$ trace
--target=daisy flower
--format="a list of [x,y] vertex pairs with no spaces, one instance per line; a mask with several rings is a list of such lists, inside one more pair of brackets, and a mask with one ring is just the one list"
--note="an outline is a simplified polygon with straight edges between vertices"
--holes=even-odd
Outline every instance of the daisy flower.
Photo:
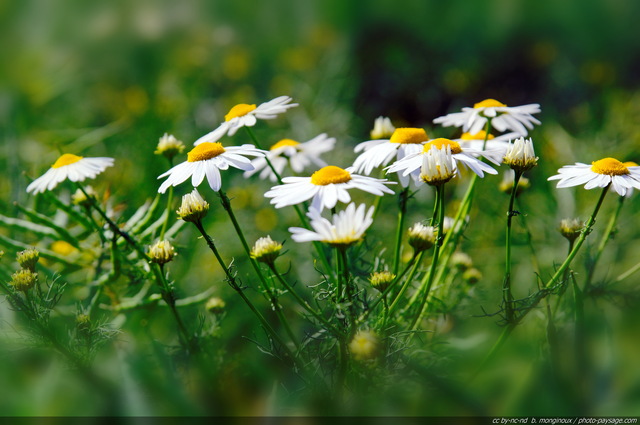
[[[389,139],[370,140],[357,145],[354,150],[357,153],[363,151],[356,159],[353,165],[355,172],[362,172],[367,175],[371,174],[372,170],[381,165],[386,165],[394,159],[400,160],[409,155],[416,154],[422,151],[424,143],[428,141],[428,136],[424,129],[420,128],[398,128],[393,133]],[[409,175],[399,175],[402,186],[405,187],[409,184]]]
[[233,106],[225,116],[225,120],[218,128],[196,140],[195,145],[207,142],[215,142],[225,135],[233,136],[241,127],[251,127],[255,125],[258,119],[265,120],[275,119],[279,114],[284,113],[288,109],[299,105],[291,102],[292,98],[285,96],[280,96],[257,106],[254,104],[240,104]]
[[219,191],[221,187],[221,179],[220,170],[226,170],[231,166],[246,171],[254,169],[251,161],[244,156],[258,157],[265,155],[262,150],[256,149],[253,145],[247,144],[237,147],[223,147],[221,143],[214,143],[206,142],[197,145],[188,153],[186,161],[173,167],[158,177],[160,179],[169,176],[161,185],[158,192],[163,193],[171,186],[176,186],[182,183],[190,177],[193,187],[199,186],[206,176],[210,187],[215,191]]
[[540,108],[539,104],[531,104],[515,107],[510,107],[494,99],[487,99],[475,104],[473,108],[467,107],[462,108],[462,112],[453,113],[434,119],[433,122],[437,124],[441,124],[446,127],[449,126],[462,127],[463,131],[473,134],[477,133],[485,127],[488,120],[490,118],[492,127],[501,132],[509,130],[518,133],[519,136],[526,136],[534,124],[540,124],[540,122],[531,115],[540,112]]
[[496,170],[473,156],[474,155],[482,155],[484,151],[478,151],[471,149],[463,149],[459,143],[448,139],[439,138],[430,141],[423,145],[421,150],[393,163],[390,167],[387,167],[387,172],[395,172],[405,176],[411,175],[415,178],[420,176],[420,170],[423,165],[423,157],[434,147],[438,150],[445,148],[449,148],[454,165],[455,170],[458,166],[458,161],[470,169],[480,177],[484,177],[484,172],[491,174],[497,174]]
[[311,219],[310,224],[313,230],[295,227],[289,228],[289,230],[292,234],[292,239],[297,242],[321,241],[334,246],[348,246],[361,240],[365,232],[373,222],[373,217],[374,207],[370,207],[365,213],[365,205],[361,204],[356,208],[355,203],[350,203],[346,209],[332,216],[332,222],[321,216],[320,210],[312,207],[307,215]]
[[92,179],[109,167],[113,166],[114,159],[106,157],[86,158],[67,153],[59,157],[47,172],[27,186],[26,191],[35,194],[43,192],[46,190],[51,190],[64,180],[68,179],[73,182],[81,182],[88,178]]
[[381,197],[385,193],[395,193],[384,185],[395,184],[384,179],[380,179],[354,174],[352,167],[345,169],[335,166],[325,166],[308,177],[284,177],[282,185],[272,187],[270,191],[265,193],[265,197],[272,198],[270,202],[277,208],[301,203],[312,198],[312,207],[319,210],[326,208],[334,208],[337,202],[349,203],[351,199],[348,189],[359,189]]
[[[298,174],[311,164],[321,167],[328,165],[324,161],[319,158],[320,155],[333,149],[336,139],[329,137],[324,133],[306,142],[300,143],[291,139],[283,139],[273,145],[267,153],[266,157],[279,175],[283,173],[285,167],[288,163],[292,170]],[[243,173],[246,178],[262,170],[259,175],[261,179],[269,178],[273,182],[277,181],[277,176],[268,165],[265,158],[261,157],[253,160],[252,163],[255,169]]]
[[571,187],[585,184],[585,189],[592,189],[598,187],[603,188],[609,185],[622,197],[634,188],[640,189],[640,166],[632,166],[626,165],[618,160],[610,157],[594,161],[591,165],[582,163],[577,163],[573,165],[564,166],[558,170],[559,174],[549,177],[548,180],[559,180],[557,186],[559,188]]
[[421,155],[422,163],[420,170],[420,178],[426,183],[430,185],[437,186],[441,185],[451,180],[457,173],[457,169],[451,152],[451,148],[448,144],[441,147],[432,146],[430,150],[423,155]]

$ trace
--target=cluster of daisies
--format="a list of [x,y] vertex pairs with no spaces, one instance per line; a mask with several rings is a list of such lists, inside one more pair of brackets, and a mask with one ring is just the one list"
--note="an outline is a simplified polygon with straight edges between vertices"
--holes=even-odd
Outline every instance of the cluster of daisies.
[[[159,188],[161,193],[190,179],[194,189],[206,180],[211,189],[219,192],[223,186],[221,172],[231,167],[243,170],[246,178],[256,174],[277,184],[264,194],[277,209],[310,202],[308,213],[311,229],[290,228],[295,242],[321,241],[336,245],[348,245],[360,240],[372,221],[373,207],[357,206],[351,201],[350,190],[360,190],[378,196],[395,193],[390,186],[397,184],[403,189],[424,184],[441,185],[456,177],[461,165],[482,178],[486,174],[497,174],[497,170],[483,160],[496,165],[505,163],[515,170],[527,170],[537,162],[528,131],[540,123],[533,115],[541,111],[538,104],[510,107],[491,98],[434,120],[438,125],[459,127],[463,133],[459,139],[430,138],[423,128],[395,128],[388,118],[378,117],[371,133],[371,139],[355,146],[357,157],[351,166],[344,168],[327,164],[320,156],[334,148],[336,140],[323,133],[305,142],[288,139],[279,140],[268,151],[250,144],[238,146],[225,146],[219,141],[226,136],[232,136],[242,127],[250,128],[260,120],[273,119],[298,105],[285,95],[261,104],[239,104],[230,109],[222,123],[214,130],[196,140],[185,161],[176,165],[157,178],[164,179]],[[586,189],[609,186],[622,196],[640,188],[640,167],[633,163],[624,163],[613,158],[605,158],[589,164],[580,163],[563,167],[548,180],[559,180],[557,187],[570,187],[584,184]],[[29,185],[27,191],[35,194],[52,189],[66,179],[76,182],[95,177],[113,164],[113,158],[85,158],[68,153],[61,156],[47,172]],[[174,154],[181,153],[184,146],[166,134],[161,141],[165,149],[173,149]],[[397,182],[370,176],[380,168],[389,176],[396,176]],[[343,211],[335,212],[338,202],[348,205]],[[288,167],[297,175],[282,177]],[[322,216],[324,210],[331,210],[330,220]],[[316,170],[309,176],[301,175],[311,167]],[[492,130],[503,133],[497,136],[489,134]]]

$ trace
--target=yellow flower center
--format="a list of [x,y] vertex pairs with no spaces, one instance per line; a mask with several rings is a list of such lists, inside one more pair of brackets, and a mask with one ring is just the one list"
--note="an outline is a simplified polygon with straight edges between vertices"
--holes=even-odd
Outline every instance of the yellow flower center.
[[77,162],[83,158],[83,157],[70,154],[67,153],[60,156],[52,166],[52,168],[58,168],[72,164]]
[[299,142],[295,141],[291,139],[283,139],[271,146],[270,150],[272,151],[282,147],[289,146],[294,146],[299,145]]
[[475,104],[474,105],[475,109],[479,108],[494,107],[506,107],[507,105],[500,102],[494,99],[486,99],[482,101]]
[[626,167],[633,167],[638,166],[638,164],[632,161],[627,161],[629,162],[625,162],[622,164]]
[[[480,130],[480,131],[474,134],[473,134],[466,132],[461,135],[461,139],[464,140],[485,140],[486,134],[485,130]],[[487,140],[495,139],[493,135],[489,134],[487,138]]]
[[256,109],[256,104],[238,104],[231,108],[225,116],[225,121],[229,121],[234,118],[243,116]]
[[339,183],[343,183],[347,182],[351,180],[351,174],[347,171],[339,167],[335,166],[326,166],[317,171],[312,174],[311,179],[311,183],[315,185],[325,185]]
[[596,173],[613,176],[618,175],[625,175],[630,173],[626,165],[618,160],[611,157],[592,162],[591,172],[592,171]]
[[460,145],[456,142],[445,138],[437,138],[425,144],[423,149],[423,153],[428,152],[434,145],[437,149],[441,149],[447,146],[449,146],[452,154],[458,154],[462,153],[462,149]]
[[428,140],[427,134],[425,130],[421,128],[397,128],[393,133],[390,139],[390,143],[409,144],[419,144]]
[[221,154],[225,152],[225,150],[219,142],[212,143],[210,142],[205,142],[198,145],[191,150],[188,154],[188,162],[194,162],[207,160],[216,157]]

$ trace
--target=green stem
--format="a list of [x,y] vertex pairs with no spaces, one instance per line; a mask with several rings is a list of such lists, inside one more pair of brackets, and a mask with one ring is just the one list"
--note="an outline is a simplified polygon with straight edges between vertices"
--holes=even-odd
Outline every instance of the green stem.
[[[230,218],[247,256],[259,279],[259,281],[269,300],[280,321],[286,329],[290,330],[290,327],[285,316],[281,313],[281,308],[274,293],[272,291],[262,272],[257,260],[251,256],[251,251],[245,237],[234,213],[229,198],[221,189],[218,193],[220,197],[223,207],[228,214]],[[294,345],[297,344],[293,338]]]
[[310,306],[308,302],[301,297],[294,289],[284,278],[278,271],[274,264],[270,262],[269,267],[273,273],[276,278],[308,313],[309,313],[324,325],[326,328],[328,330],[336,336],[341,338],[342,333],[335,328],[322,314],[316,311]]
[[164,241],[164,236],[166,232],[171,214],[172,209],[171,207],[173,199],[174,189],[173,185],[169,187],[169,188],[167,204],[166,211],[166,217],[162,226],[159,239]]
[[514,299],[511,288],[511,246],[512,220],[514,216],[518,214],[513,208],[516,196],[518,183],[522,175],[522,171],[514,170],[515,173],[513,187],[511,193],[507,215],[506,239],[505,272],[502,291],[503,303],[505,310],[507,323],[513,321],[514,309]]
[[[150,268],[161,290],[162,295],[166,302],[171,308],[174,316],[178,324],[179,330],[183,333],[184,341],[188,343],[190,339],[189,335],[175,307],[176,298],[173,290],[166,280],[163,272],[158,264],[152,263]],[[80,189],[90,201],[92,206],[106,222],[114,234],[120,235],[138,254],[141,259],[146,258],[145,252],[138,242],[127,233],[119,228],[116,223],[112,221],[96,202],[94,198],[90,196],[80,184],[77,184]]]
[[518,316],[514,317],[514,321],[508,323],[499,339],[481,364],[481,366],[476,373],[476,375],[489,360],[499,349],[510,334],[512,330],[516,327],[529,312],[533,310],[542,299],[548,295],[568,267],[577,254],[596,221],[596,217],[598,213],[611,184],[608,184],[602,191],[591,216],[582,230],[571,251],[565,260],[552,277],[543,287],[543,289],[538,292],[538,296],[534,298],[533,302]]
[[271,336],[285,351],[293,363],[297,364],[296,358],[286,344],[264,317],[246,296],[241,286],[238,282],[235,275],[230,270],[222,258],[214,243],[213,239],[208,235],[203,226],[201,221],[196,221],[194,224],[201,234],[223,270],[229,284],[239,295],[258,319],[263,327]]
[[351,282],[348,264],[348,260],[346,250],[348,248],[343,246],[336,248],[339,252],[339,257],[340,271],[342,276],[342,280],[346,291],[347,298],[349,305],[348,309],[350,318],[350,323],[349,330],[350,328],[349,336],[352,337],[355,332],[356,324],[356,301],[353,289],[353,283]]
[[585,283],[585,290],[588,289],[592,282],[597,264],[604,250],[606,245],[611,238],[615,230],[618,219],[625,200],[625,196],[620,196],[618,199],[618,204],[614,213],[611,217],[606,229],[599,244],[595,254],[587,270],[587,277]]
[[[425,251],[423,249],[418,255],[417,260],[413,262],[413,265],[410,273],[401,289],[398,293],[394,298],[389,309],[389,314],[393,313],[399,304],[408,288],[410,286],[419,266],[424,255]],[[415,253],[414,256],[415,259]]]
[[393,269],[393,274],[397,274],[399,269],[400,259],[400,255],[402,243],[403,230],[407,207],[407,203],[409,195],[409,188],[407,187],[400,192],[398,201],[399,205],[399,210],[397,220],[397,226],[395,244],[394,258]]
[[[434,281],[434,278],[438,263],[440,251],[444,240],[443,232],[444,218],[444,184],[436,186],[436,200],[438,204],[438,234],[436,243],[434,247],[434,251],[430,268],[426,284],[418,310],[419,313],[417,314],[411,324],[410,328],[412,331],[417,329],[426,311],[428,296]],[[424,279],[420,287],[422,288],[424,283]]]

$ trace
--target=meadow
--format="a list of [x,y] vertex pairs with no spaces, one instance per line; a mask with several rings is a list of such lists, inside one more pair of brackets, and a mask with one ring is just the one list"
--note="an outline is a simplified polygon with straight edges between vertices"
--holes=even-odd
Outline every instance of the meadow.
[[635,74],[640,58],[631,18],[639,7],[633,2],[537,4],[407,2],[410,13],[400,13],[387,1],[292,3],[281,0],[258,6],[194,1],[180,7],[152,3],[23,2],[2,6],[2,49],[9,58],[0,75],[0,293],[0,395],[2,416],[530,416],[639,416],[638,311],[640,150],[640,91]]

